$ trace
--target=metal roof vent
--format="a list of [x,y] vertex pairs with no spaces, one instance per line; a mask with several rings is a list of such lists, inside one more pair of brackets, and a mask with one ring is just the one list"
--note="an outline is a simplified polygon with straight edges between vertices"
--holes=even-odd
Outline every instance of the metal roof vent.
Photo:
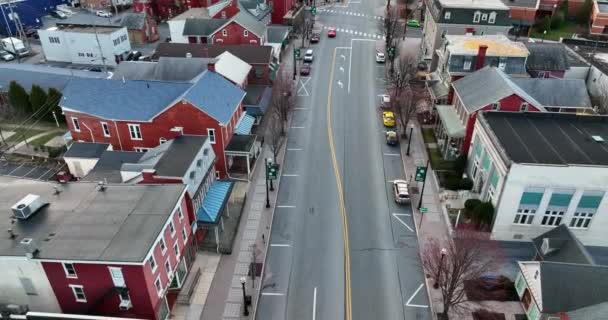
[[19,243],[25,247],[26,255],[29,259],[33,258],[35,254],[39,251],[37,244],[35,240],[31,238],[25,238]]
[[192,53],[188,52],[186,54],[186,58],[192,58]]
[[602,143],[606,140],[602,139],[604,138],[598,135],[594,135],[592,136],[591,136],[594,141],[600,143]]
[[40,196],[32,194],[28,194],[11,207],[14,217],[20,219],[26,219],[35,213],[43,206],[46,204],[41,198]]

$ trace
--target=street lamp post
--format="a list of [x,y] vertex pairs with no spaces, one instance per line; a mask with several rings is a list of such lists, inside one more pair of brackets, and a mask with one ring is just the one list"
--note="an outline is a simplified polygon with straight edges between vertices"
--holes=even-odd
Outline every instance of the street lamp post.
[[265,178],[266,186],[266,208],[270,208],[269,195],[269,172],[268,159],[266,158],[264,159],[265,163]]
[[443,268],[443,262],[444,258],[447,253],[447,250],[444,248],[442,248],[440,252],[441,255],[440,262],[437,274],[434,285],[432,286],[436,289],[440,288],[439,287],[439,277],[441,276],[441,272]]
[[[273,191],[274,191],[273,180],[271,179],[269,179],[269,183],[270,189],[268,190]],[[269,165],[269,169],[272,169],[274,166],[274,164],[271,158],[269,158],[268,161]]]
[[[417,207],[418,210],[420,210],[422,203],[423,196],[426,182],[426,178],[427,174],[425,174],[421,191],[419,201]],[[425,168],[425,173],[428,173],[428,170],[430,159],[427,159],[426,165]],[[422,214],[421,216],[420,223],[422,223]]]
[[544,29],[542,38],[541,43],[544,43],[544,40],[547,33],[547,30],[545,30]]
[[243,316],[249,316],[249,312],[248,308],[249,304],[249,300],[245,290],[246,276],[245,278],[244,276],[240,278],[241,286],[242,284],[243,300],[243,305],[244,307]]
[[409,156],[410,154],[410,148],[412,137],[414,126],[412,123],[410,126],[410,130],[408,140],[408,144],[406,152],[406,155]]

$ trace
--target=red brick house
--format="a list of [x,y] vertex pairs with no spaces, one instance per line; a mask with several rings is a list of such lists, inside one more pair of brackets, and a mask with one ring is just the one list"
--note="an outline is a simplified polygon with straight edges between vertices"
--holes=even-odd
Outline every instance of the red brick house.
[[252,66],[252,68],[247,79],[247,83],[253,85],[269,85],[271,82],[271,76],[277,68],[273,61],[272,51],[272,47],[268,46],[246,45],[221,45],[199,44],[165,43],[159,43],[152,56],[152,61],[158,61],[160,57],[185,57],[190,56],[194,58],[216,58],[225,52],[229,52],[243,61]]
[[175,130],[181,130],[182,134],[203,135],[208,136],[217,157],[216,167],[221,178],[228,178],[228,170],[235,162],[237,157],[251,158],[256,149],[256,137],[249,134],[254,120],[244,113],[242,102],[245,95],[243,90],[215,72],[211,67],[192,82],[180,82],[120,80],[72,81],[64,90],[61,105],[74,141],[82,141],[108,143],[112,144],[114,150],[137,151],[143,152],[157,146],[174,135]]
[[123,16],[120,22],[120,25],[127,28],[129,34],[129,38],[132,43],[142,44],[144,43],[157,41],[159,39],[158,28],[156,22],[153,17],[145,11],[138,13],[128,13]]
[[604,35],[604,36],[608,34],[608,1],[604,0],[598,0],[593,2],[593,7],[591,15],[591,26],[590,33],[596,35]]
[[513,24],[515,28],[510,32],[516,33],[520,35],[528,36],[533,26],[536,22],[539,7],[541,0],[503,0],[503,3],[509,7],[510,11],[510,17]]
[[[0,201],[7,208],[19,203],[32,207],[31,215],[13,224],[15,238],[4,237],[0,259],[11,258],[16,261],[27,255],[29,265],[41,265],[35,269],[13,267],[25,278],[46,280],[31,281],[30,291],[42,290],[45,281],[51,289],[61,312],[74,314],[139,318],[165,320],[183,284],[195,256],[192,247],[192,225],[194,217],[184,185],[136,185],[85,183],[66,183],[58,186],[46,181],[36,181],[2,177],[0,183],[11,185],[10,192],[3,192]],[[7,264],[3,264],[5,274],[14,272]],[[48,206],[33,206],[32,198]],[[43,300],[49,297],[45,295],[34,295],[33,299]],[[9,246],[10,242],[15,242],[16,246]]]
[[540,42],[526,42],[525,45],[530,53],[526,61],[526,70],[532,77],[539,78],[564,78],[565,73],[570,67],[566,46],[562,43]]
[[240,44],[261,45],[265,44],[266,40],[266,26],[247,12],[240,12],[228,19],[186,19],[183,30],[183,36],[188,38],[188,43],[194,43],[232,45]]
[[[293,9],[297,7],[295,6],[300,2],[297,0],[273,0],[268,2],[272,8],[271,20],[273,24],[285,24],[286,15]],[[289,19],[291,16],[286,17]]]
[[591,110],[591,104],[584,80],[577,79],[569,79],[514,78],[507,75],[499,68],[487,66],[452,83],[455,93],[453,106],[437,106],[438,117],[435,130],[439,145],[445,158],[452,159],[461,154],[467,154],[471,141],[477,114],[481,110],[515,112],[557,112],[586,113]]

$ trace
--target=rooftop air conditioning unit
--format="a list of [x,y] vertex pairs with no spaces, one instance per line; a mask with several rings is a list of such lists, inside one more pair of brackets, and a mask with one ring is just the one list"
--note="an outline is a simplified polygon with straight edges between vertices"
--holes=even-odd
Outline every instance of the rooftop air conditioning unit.
[[21,219],[27,219],[43,206],[46,204],[41,198],[40,196],[32,194],[28,194],[14,205],[11,209],[12,209],[14,217]]

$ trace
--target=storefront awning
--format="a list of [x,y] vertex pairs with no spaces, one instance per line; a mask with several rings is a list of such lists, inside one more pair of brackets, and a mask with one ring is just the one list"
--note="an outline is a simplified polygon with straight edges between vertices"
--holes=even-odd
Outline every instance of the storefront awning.
[[250,134],[255,121],[255,118],[245,113],[244,112],[236,127],[235,133],[239,135],[246,135]]
[[444,127],[446,133],[449,137],[454,138],[463,138],[465,134],[465,129],[461,122],[459,117],[455,110],[454,106],[448,105],[437,105],[436,108],[440,119]]
[[244,156],[252,154],[254,149],[254,144],[257,138],[257,135],[233,135],[233,136],[229,143],[225,149],[225,154],[231,156]]
[[217,224],[221,215],[221,213],[224,209],[230,196],[234,182],[225,180],[217,180],[214,181],[204,197],[203,203],[197,213],[197,222],[200,224]]
[[447,96],[449,93],[449,89],[443,82],[439,81],[429,86],[431,94],[434,98],[435,99],[440,99]]

